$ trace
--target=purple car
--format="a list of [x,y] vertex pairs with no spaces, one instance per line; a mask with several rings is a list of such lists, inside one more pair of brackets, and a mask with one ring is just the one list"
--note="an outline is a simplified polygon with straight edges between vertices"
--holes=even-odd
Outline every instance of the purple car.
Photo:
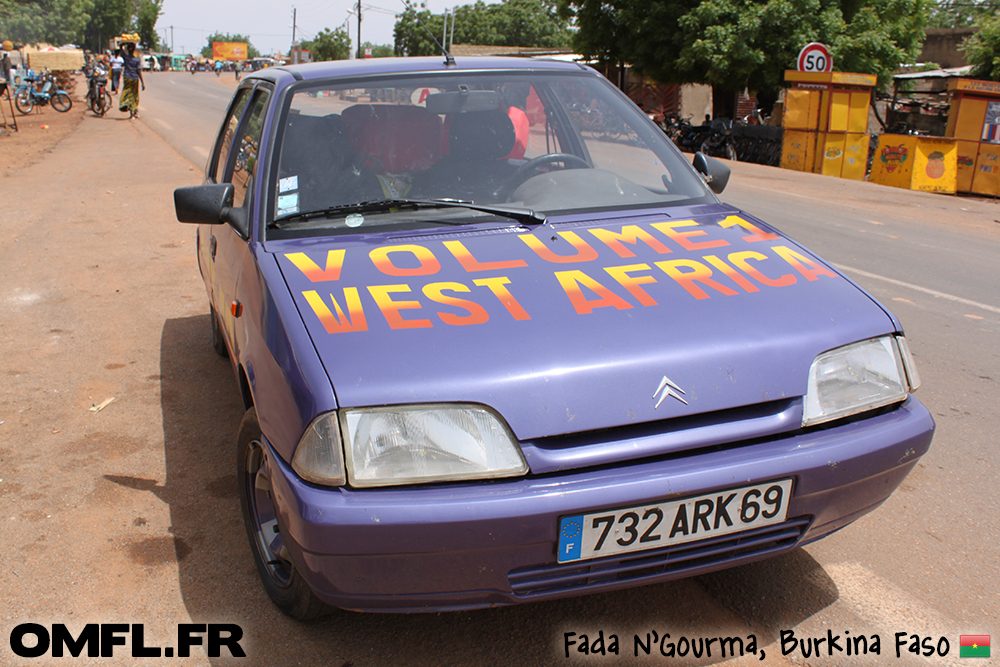
[[765,223],[717,199],[730,175],[724,163],[696,153],[693,167],[654,124],[616,88],[589,67],[537,59],[410,58],[349,61],[267,69],[247,76],[234,95],[208,164],[205,184],[174,192],[178,220],[198,224],[197,253],[209,297],[214,348],[231,359],[247,411],[238,433],[237,470],[249,542],[264,588],[280,609],[297,618],[311,618],[329,605],[354,610],[405,612],[475,608],[557,598],[653,583],[740,565],[795,549],[844,527],[885,501],[929,447],[935,423],[911,393],[920,384],[900,324],[887,309],[825,262]]

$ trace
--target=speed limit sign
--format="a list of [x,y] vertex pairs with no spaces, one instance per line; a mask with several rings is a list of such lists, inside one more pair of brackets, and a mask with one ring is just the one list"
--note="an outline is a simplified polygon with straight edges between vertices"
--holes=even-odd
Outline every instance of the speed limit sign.
[[797,67],[798,71],[809,72],[833,72],[833,61],[828,49],[824,44],[816,42],[812,42],[803,47],[798,56]]

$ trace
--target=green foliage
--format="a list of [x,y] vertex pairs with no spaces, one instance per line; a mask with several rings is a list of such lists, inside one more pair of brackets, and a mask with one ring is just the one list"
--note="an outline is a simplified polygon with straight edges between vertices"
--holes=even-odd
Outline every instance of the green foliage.
[[9,39],[19,45],[45,42],[57,45],[82,42],[84,28],[87,24],[94,4],[93,0],[0,0],[0,39]]
[[[559,13],[555,4],[547,0],[503,0],[499,3],[487,5],[481,0],[455,8],[454,43],[514,47],[570,47],[572,36],[567,18]],[[431,31],[437,40],[441,40],[444,26],[443,15],[432,15],[423,3],[419,8],[411,1],[407,0],[406,9],[398,18],[395,27],[395,50],[398,55],[433,55],[441,52],[427,31]],[[451,37],[451,22],[449,18],[449,40]],[[416,18],[426,26],[426,31]]]
[[1000,82],[1000,15],[981,21],[979,31],[964,42],[961,48],[965,53],[968,63],[973,66],[971,75],[976,78]]
[[327,28],[319,32],[313,40],[303,42],[302,47],[310,51],[313,62],[323,61],[340,60],[349,58],[351,49],[351,43],[346,29],[342,27],[331,31]]
[[965,28],[978,26],[982,21],[1000,15],[1000,0],[940,0],[932,4],[927,28]]
[[133,19],[131,28],[139,34],[142,46],[154,51],[159,50],[159,39],[155,27],[161,12],[163,0],[135,0]]
[[830,46],[837,70],[877,74],[885,81],[902,62],[912,62],[920,48],[926,16],[926,0],[562,0],[562,12],[574,14],[579,28],[573,43],[581,54],[607,62],[628,62],[639,71],[659,81],[673,83],[707,83],[729,91],[743,90],[774,91],[780,86],[785,69],[795,69],[797,52],[806,44],[816,40]]
[[95,52],[102,52],[108,48],[109,39],[128,31],[131,23],[131,13],[132,5],[131,0],[95,0],[94,6],[84,32],[83,47]]
[[207,38],[207,46],[200,51],[203,58],[212,58],[213,51],[212,46],[212,42],[243,42],[247,43],[248,59],[258,58],[260,55],[259,51],[251,44],[248,36],[216,32]]
[[375,45],[374,43],[366,41],[361,45],[361,53],[363,58],[367,48],[372,50],[372,58],[391,57],[395,55],[394,49],[392,45],[382,44],[384,45]]

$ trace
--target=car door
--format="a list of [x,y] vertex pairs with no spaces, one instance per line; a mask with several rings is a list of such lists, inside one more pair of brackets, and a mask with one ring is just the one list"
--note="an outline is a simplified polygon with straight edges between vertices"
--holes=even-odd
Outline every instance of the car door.
[[[258,85],[254,88],[241,88],[232,103],[217,144],[215,159],[208,175],[209,182],[234,184],[233,208],[244,209],[243,220],[250,221],[251,191],[257,169],[258,153],[265,115],[271,92],[269,87]],[[249,259],[250,227],[248,222],[242,225],[232,224],[202,226],[200,233],[207,236],[207,243],[199,247],[201,261],[211,286],[211,300],[223,335],[231,352],[236,353],[235,320],[240,314],[241,307],[236,298],[240,269]]]

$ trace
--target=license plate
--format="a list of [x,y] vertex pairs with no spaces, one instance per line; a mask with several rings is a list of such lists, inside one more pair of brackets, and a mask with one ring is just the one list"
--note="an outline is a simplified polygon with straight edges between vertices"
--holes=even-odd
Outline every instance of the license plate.
[[564,563],[681,544],[785,522],[793,480],[788,479],[768,483],[731,489],[695,497],[646,505],[564,517],[560,519],[558,562]]

